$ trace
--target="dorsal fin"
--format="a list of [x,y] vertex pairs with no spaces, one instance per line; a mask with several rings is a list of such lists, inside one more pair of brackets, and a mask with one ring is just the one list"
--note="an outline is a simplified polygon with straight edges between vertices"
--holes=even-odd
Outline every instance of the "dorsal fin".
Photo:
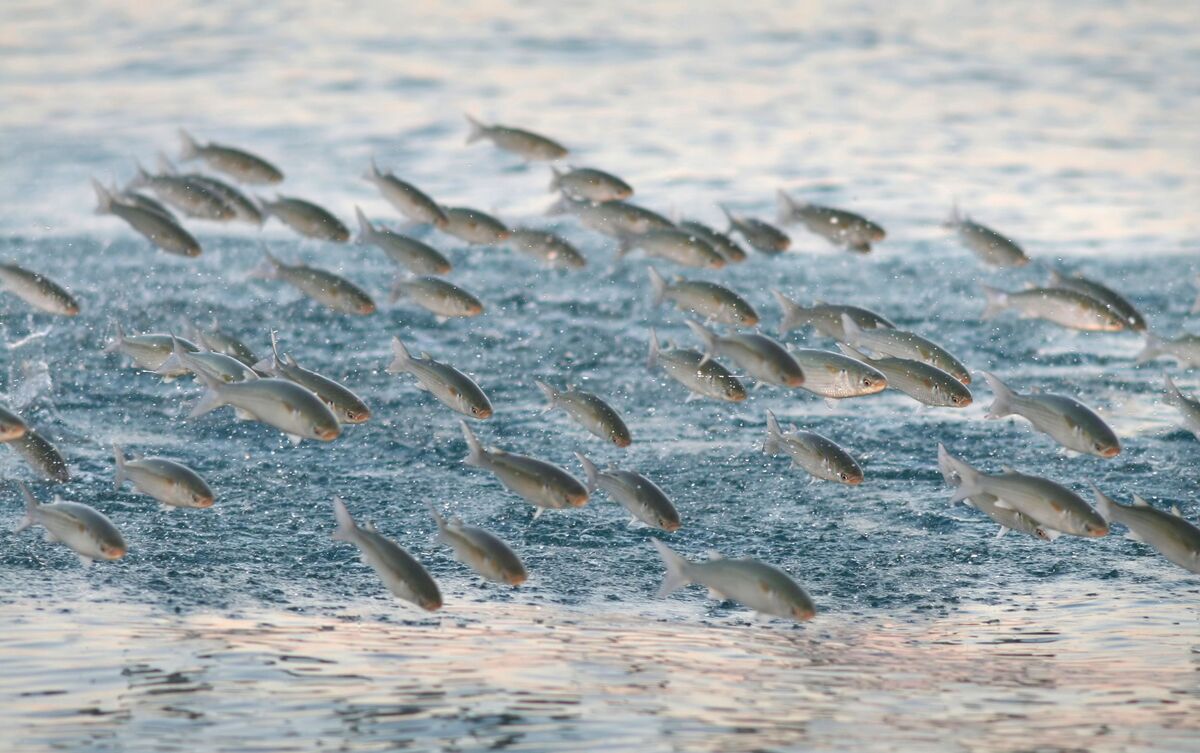
[[1141,507],[1150,507],[1151,505],[1143,498],[1140,495],[1134,494],[1132,497],[1134,506]]
[[1171,513],[1176,517],[1183,518],[1182,511],[1178,505],[1173,505],[1171,509]]
[[1011,466],[1007,465],[1001,465],[1001,472],[1008,474],[1013,474],[1017,473],[1016,469]]

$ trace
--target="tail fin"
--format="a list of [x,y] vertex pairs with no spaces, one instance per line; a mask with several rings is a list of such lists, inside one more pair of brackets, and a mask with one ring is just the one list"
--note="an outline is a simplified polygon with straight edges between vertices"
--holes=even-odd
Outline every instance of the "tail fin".
[[951,229],[957,228],[962,222],[964,218],[960,212],[956,199],[952,204],[952,209],[946,220],[942,224],[944,228]]
[[180,161],[186,162],[195,159],[199,156],[199,152],[200,146],[190,134],[181,127],[178,131],[181,142]]
[[193,371],[192,366],[188,363],[189,359],[189,354],[178,339],[172,333],[172,352],[159,366],[154,373],[165,376],[174,374],[183,371]]
[[652,302],[654,306],[658,306],[662,304],[667,290],[667,284],[664,278],[659,274],[653,266],[648,267],[648,275],[652,289]]
[[442,540],[444,533],[448,527],[446,519],[441,515],[436,506],[431,503],[426,504],[435,522],[438,529],[438,540]]
[[98,215],[111,214],[113,210],[113,206],[115,202],[115,198],[113,194],[97,180],[93,178],[91,181],[93,189],[96,195],[97,205],[94,211]]
[[548,403],[543,413],[553,411],[557,406],[559,392],[547,384],[541,381],[535,380],[535,384],[542,392],[546,398]]
[[156,163],[160,174],[167,175],[174,175],[178,173],[177,169],[167,156],[166,154],[159,150],[156,155]]
[[406,347],[398,337],[393,336],[391,344],[393,355],[393,360],[386,369],[387,372],[392,374],[408,372],[412,359],[410,354]]
[[586,457],[580,452],[573,453],[581,463],[584,469],[586,477],[586,484],[588,493],[593,494],[596,490],[598,486],[598,478],[599,472],[597,467]]
[[358,527],[341,498],[335,497],[333,501],[333,506],[335,518],[337,525],[332,537],[336,541],[355,542]]
[[783,434],[776,417],[773,412],[767,411],[767,437],[763,446],[763,452],[769,454],[774,454],[784,451],[782,440]]
[[938,462],[944,477],[957,476],[959,484],[950,502],[961,501],[982,492],[980,484],[984,475],[962,460],[950,454],[943,445],[939,443],[938,450]]
[[724,232],[729,233],[736,231],[737,223],[734,215],[725,204],[718,204],[719,207],[724,214],[729,224],[727,230]]
[[862,329],[854,319],[845,313],[841,313],[841,320],[845,342],[856,347],[860,346],[860,341],[863,333]]
[[225,402],[221,394],[222,382],[200,370],[194,372],[197,379],[205,384],[206,391],[189,414],[189,418],[196,418],[223,406]]
[[103,350],[104,353],[112,353],[118,351],[125,342],[126,335],[121,324],[118,322],[114,324],[114,338],[107,344]]
[[359,234],[356,240],[359,243],[366,243],[374,232],[374,228],[359,206],[356,204],[355,209],[356,216],[359,226]]
[[558,167],[551,165],[552,177],[548,188],[549,192],[555,192],[559,190],[561,186],[561,180],[564,174],[564,173],[557,168]]
[[1145,334],[1145,340],[1141,351],[1138,352],[1135,357],[1135,363],[1140,364],[1154,360],[1163,354],[1163,343],[1162,339],[1148,332]]
[[123,449],[117,444],[113,442],[112,447],[115,463],[115,479],[114,481],[115,489],[119,491],[126,479],[125,464],[125,459]]
[[362,177],[367,180],[373,180],[382,177],[382,175],[373,156],[371,156],[368,169],[363,173]]
[[983,370],[982,375],[994,394],[993,402],[984,417],[988,419],[997,419],[1014,414],[1013,400],[1017,395],[995,375]]
[[789,224],[795,220],[795,211],[798,206],[797,202],[780,188],[777,192],[777,219],[780,224]]
[[646,365],[647,369],[652,369],[656,367],[660,351],[660,344],[655,330],[652,328],[650,332],[649,350]]
[[1179,404],[1184,402],[1185,398],[1174,382],[1170,375],[1165,373],[1164,376],[1164,383],[1167,394],[1168,402]]
[[466,143],[471,144],[486,137],[487,133],[487,127],[469,114],[464,115],[469,124],[470,128]]
[[699,323],[689,319],[684,321],[696,337],[702,341],[704,356],[702,363],[712,359],[715,355],[717,340],[717,335]]
[[781,338],[791,331],[807,323],[805,315],[807,310],[786,296],[776,289],[771,289],[771,293],[778,303],[782,311],[782,317],[778,334]]
[[654,538],[652,542],[667,568],[666,575],[657,594],[659,598],[664,598],[679,589],[692,583],[688,570],[691,563],[686,559],[679,555],[664,543]]
[[253,279],[278,279],[280,271],[283,266],[281,261],[264,248],[263,250],[264,258],[262,262],[248,273],[248,276]]
[[468,455],[464,460],[464,464],[480,467],[486,462],[487,452],[483,447],[465,420],[459,420],[468,449]]
[[18,480],[17,484],[26,503],[25,513],[13,530],[14,533],[24,530],[33,525],[36,512],[40,505],[24,482]]
[[1093,483],[1089,481],[1088,484],[1093,492],[1097,511],[1106,522],[1113,522],[1114,518],[1116,503],[1112,498],[1106,495]]
[[137,188],[145,185],[149,182],[151,177],[142,164],[135,161],[135,175],[126,186],[126,189]]
[[1005,311],[1008,307],[1008,295],[1005,291],[983,284],[981,287],[986,297],[986,306],[980,317],[984,320],[990,319]]

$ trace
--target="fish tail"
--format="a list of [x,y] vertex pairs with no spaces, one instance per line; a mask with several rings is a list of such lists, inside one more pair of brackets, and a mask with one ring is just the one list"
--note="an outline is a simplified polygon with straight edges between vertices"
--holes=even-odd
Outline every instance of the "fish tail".
[[115,463],[115,476],[114,483],[115,489],[119,491],[126,478],[124,450],[117,444],[113,442],[112,447]]
[[717,204],[725,216],[728,222],[728,226],[725,232],[730,233],[736,231],[736,221],[734,215],[725,204]]
[[652,369],[656,366],[660,352],[660,344],[655,330],[651,328],[650,333],[649,350],[646,365],[647,369]]
[[1007,309],[1009,304],[1008,295],[1005,291],[983,284],[981,286],[986,298],[986,303],[985,308],[981,315],[982,320],[987,320],[995,317]]
[[692,580],[688,572],[691,563],[686,559],[675,552],[664,543],[654,538],[652,542],[667,568],[667,572],[657,594],[659,598],[664,598],[679,589],[690,584]]
[[114,324],[114,337],[103,349],[103,353],[111,353],[117,351],[125,341],[126,337],[125,333],[121,324],[118,322]]
[[1013,400],[1016,396],[1014,392],[997,377],[988,371],[982,371],[982,375],[994,394],[993,402],[984,417],[988,419],[997,419],[1014,414]]
[[199,145],[189,132],[181,127],[178,131],[181,143],[181,147],[179,159],[184,162],[196,159],[199,155]]
[[551,165],[550,167],[552,174],[548,189],[551,193],[558,191],[561,186],[561,181],[564,173],[555,166]]
[[282,263],[264,247],[263,251],[264,257],[262,261],[253,269],[248,273],[248,277],[255,279],[278,279]]
[[160,173],[166,175],[172,175],[177,174],[177,170],[175,166],[164,152],[160,151],[156,153],[156,163]]
[[559,396],[559,392],[549,385],[539,380],[535,380],[535,384],[543,393],[547,400],[547,405],[543,412],[549,412],[555,409]]
[[647,272],[652,288],[652,302],[654,306],[658,306],[662,304],[664,300],[667,288],[667,283],[663,278],[652,265]]
[[715,354],[716,346],[716,335],[701,324],[690,319],[685,321],[686,324],[696,337],[701,340],[703,346],[704,358],[702,362],[706,362],[712,358]]
[[359,234],[356,240],[359,243],[366,243],[373,233],[374,229],[369,220],[357,204],[355,208],[356,217],[359,225]]
[[783,190],[779,189],[777,192],[777,221],[781,224],[790,224],[795,218],[795,212],[798,203]]
[[938,463],[941,470],[948,483],[953,483],[951,479],[958,478],[958,486],[951,500],[952,503],[965,500],[981,492],[980,485],[982,474],[964,461],[950,454],[940,442],[938,448]]
[[464,114],[470,128],[466,141],[467,145],[485,138],[487,134],[487,126],[469,114]]
[[1146,363],[1155,359],[1161,355],[1163,351],[1163,340],[1147,331],[1142,349],[1135,355],[1135,362],[1138,364]]
[[13,532],[19,532],[33,525],[37,509],[41,506],[33,496],[26,484],[18,480],[17,485],[25,501],[25,513],[14,528]]
[[862,328],[847,313],[841,313],[841,320],[845,341],[849,344],[858,347],[862,336]]
[[946,220],[942,223],[944,228],[952,229],[958,227],[962,221],[963,217],[959,209],[957,199],[954,199],[952,203],[952,208]]
[[387,373],[403,373],[408,371],[410,367],[412,359],[410,354],[406,347],[398,337],[394,336],[391,343],[393,357],[392,361],[386,369]]
[[93,189],[96,195],[97,205],[94,211],[98,215],[111,214],[113,211],[113,206],[115,202],[114,194],[111,192],[97,180],[93,178],[91,181]]
[[369,165],[367,169],[362,175],[363,179],[372,180],[381,177],[381,173],[373,156],[370,156]]
[[195,418],[217,409],[225,404],[221,388],[222,383],[217,379],[201,371],[194,371],[196,378],[204,384],[207,390],[189,413],[189,418]]
[[1174,382],[1169,373],[1164,373],[1164,384],[1167,394],[1168,401],[1174,403],[1182,403],[1185,398]]
[[487,457],[487,452],[483,447],[464,419],[460,423],[462,430],[468,449],[468,454],[464,461],[465,464],[473,466],[481,467],[485,464]]
[[580,462],[584,469],[586,478],[586,485],[588,493],[591,494],[595,492],[598,486],[598,478],[599,472],[597,466],[592,462],[581,452],[575,452],[574,454]]
[[1106,522],[1111,522],[1114,520],[1115,508],[1115,501],[1110,497],[1106,495],[1093,483],[1089,481],[1088,486],[1092,489],[1096,505],[1096,510]]
[[767,437],[763,446],[763,452],[769,454],[775,454],[782,451],[782,431],[774,412],[767,410]]
[[191,370],[191,366],[188,363],[188,353],[183,347],[180,341],[172,333],[172,352],[155,371],[156,374],[167,375],[182,370]]
[[806,309],[787,297],[780,291],[772,288],[771,293],[778,303],[783,313],[779,330],[779,336],[782,337],[792,330],[797,328],[807,321],[805,315]]
[[356,537],[357,529],[357,525],[342,500],[338,497],[334,497],[333,506],[335,518],[337,525],[332,535],[333,540],[348,542],[354,542]]
[[257,371],[274,375],[278,374],[280,366],[280,358],[278,350],[278,345],[277,332],[273,329],[269,332],[271,344],[271,355],[260,359],[252,368]]
[[438,539],[441,540],[444,533],[447,528],[447,521],[440,513],[435,505],[431,503],[425,503],[434,520],[438,529]]

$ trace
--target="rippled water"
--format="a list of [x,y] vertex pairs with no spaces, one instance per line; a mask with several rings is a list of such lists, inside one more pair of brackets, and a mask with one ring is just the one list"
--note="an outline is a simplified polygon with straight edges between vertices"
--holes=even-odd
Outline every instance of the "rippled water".
[[[30,532],[3,535],[0,570],[0,729],[12,749],[194,750],[311,750],[343,743],[348,749],[929,750],[1193,750],[1200,733],[1200,581],[1133,541],[994,539],[995,526],[967,508],[950,506],[934,461],[937,441],[992,470],[1005,462],[1082,488],[1091,479],[1124,500],[1134,491],[1198,520],[1196,444],[1157,397],[1163,363],[1134,367],[1135,336],[1074,334],[1008,317],[982,324],[978,281],[1016,288],[1058,266],[1107,280],[1142,307],[1156,332],[1188,329],[1200,235],[1200,55],[1194,6],[1071,3],[913,6],[742,3],[723,11],[684,3],[557,5],[482,3],[317,10],[305,4],[219,4],[194,10],[115,3],[8,4],[0,13],[0,255],[54,275],[83,301],[81,317],[56,321],[0,296],[0,397],[61,446],[78,478],[59,492],[108,512],[132,544],[127,559],[82,571],[71,554]],[[545,218],[547,173],[482,145],[464,146],[463,110],[556,135],[585,163],[619,172],[652,209],[719,222],[718,201],[770,218],[776,189],[868,213],[890,231],[874,256],[850,257],[795,229],[795,254],[752,260],[710,276],[747,295],[773,330],[780,316],[767,290],[869,306],[1019,385],[1069,392],[1100,408],[1125,444],[1117,459],[1069,458],[1023,424],[981,421],[989,396],[981,385],[967,411],[921,410],[895,392],[829,407],[814,397],[766,387],[738,406],[684,401],[682,387],[644,370],[647,329],[691,343],[679,312],[649,306],[644,259],[614,260],[612,243],[563,218]],[[283,192],[315,199],[349,222],[355,203],[383,221],[395,215],[359,176],[371,155],[447,203],[479,206],[515,223],[557,229],[579,244],[592,263],[582,272],[547,272],[504,249],[471,249],[427,235],[455,261],[453,279],[485,300],[484,318],[446,323],[397,305],[364,319],[335,316],[276,283],[245,279],[265,241],[280,256],[338,269],[383,301],[395,270],[377,249],[299,241],[274,220],[262,231],[190,222],[206,251],[197,261],[159,255],[112,217],[93,217],[88,177],[124,180],[160,148],[174,152],[179,125],[203,137],[252,147],[285,168]],[[663,570],[642,530],[602,494],[582,510],[540,517],[483,473],[464,467],[456,418],[410,382],[384,374],[391,334],[477,375],[498,411],[477,429],[484,441],[577,468],[573,450],[646,472],[675,498],[685,525],[669,540],[689,556],[711,549],[770,560],[796,575],[822,611],[805,627],[761,619],[690,589],[665,602],[652,598]],[[165,384],[100,352],[115,320],[131,331],[161,331],[215,318],[262,353],[271,327],[304,365],[342,380],[366,398],[376,417],[330,445],[293,447],[271,428],[235,422],[227,409],[195,421],[183,419],[200,391],[188,381]],[[445,612],[429,618],[391,600],[349,547],[329,540],[334,493],[426,562],[448,594]],[[203,473],[219,495],[213,510],[162,513],[146,498],[112,490],[111,442],[179,458]],[[510,540],[533,574],[517,592],[480,584],[433,542],[425,501],[443,503]],[[817,483],[760,452],[766,410],[837,439],[863,459],[868,481],[857,489]],[[533,379],[579,384],[610,398],[634,430],[629,450],[605,448],[558,414],[543,415]],[[1036,263],[1018,272],[988,272],[937,226],[952,201],[1023,242]],[[0,449],[0,478],[32,478],[15,454]],[[5,529],[21,515],[15,491],[0,492]],[[795,332],[791,344],[832,348],[832,342]],[[1200,389],[1200,376],[1175,370],[1184,389]]]

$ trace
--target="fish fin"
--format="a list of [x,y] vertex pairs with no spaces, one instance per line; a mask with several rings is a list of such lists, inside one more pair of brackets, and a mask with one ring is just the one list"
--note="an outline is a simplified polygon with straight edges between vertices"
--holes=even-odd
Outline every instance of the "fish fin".
[[998,499],[994,504],[995,507],[1006,510],[1014,511],[1012,504],[1002,499]]
[[114,338],[107,344],[103,350],[104,353],[110,353],[118,351],[125,342],[126,335],[122,326],[119,322],[114,322]]
[[1017,395],[995,375],[987,371],[980,372],[994,394],[993,402],[985,415],[985,419],[997,419],[1014,414],[1012,402]]
[[1116,504],[1114,500],[1105,494],[1093,483],[1089,481],[1087,483],[1092,490],[1096,504],[1096,510],[1106,522],[1112,522]]
[[157,167],[161,175],[177,175],[178,171],[175,166],[170,160],[164,152],[160,151],[156,154]]
[[771,293],[778,303],[782,311],[782,316],[778,336],[783,337],[790,331],[799,327],[804,323],[803,316],[805,309],[776,289],[771,289]]
[[207,390],[189,413],[189,418],[196,418],[214,410],[226,404],[221,394],[222,382],[200,371],[195,372],[198,380],[203,382]]
[[1142,349],[1135,356],[1135,363],[1140,364],[1154,360],[1163,354],[1163,340],[1147,331]]
[[702,399],[703,396],[697,393],[693,392],[689,392],[686,398],[685,396],[684,402],[687,403],[695,401]]
[[1176,504],[1171,506],[1171,512],[1175,517],[1183,519],[1183,515],[1180,507]]
[[167,513],[171,513],[178,509],[174,506],[166,503],[161,503],[159,506],[160,511]]
[[179,127],[178,134],[181,142],[181,146],[179,159],[184,162],[196,159],[199,155],[200,146],[187,130]]
[[721,601],[725,601],[726,597],[719,591],[714,588],[710,587],[707,590],[708,597],[713,600]]
[[1012,474],[1017,473],[1016,469],[1009,465],[1004,464],[1000,466],[1001,473]]
[[1133,493],[1132,500],[1134,505],[1140,507],[1151,507],[1150,503],[1143,498],[1139,495]]
[[581,452],[575,452],[574,454],[581,463],[584,469],[586,477],[586,487],[589,495],[596,492],[599,472],[596,466]]
[[283,265],[281,261],[269,252],[265,247],[263,250],[264,257],[260,264],[247,273],[247,277],[251,279],[278,279]]
[[781,224],[791,224],[795,219],[795,211],[798,207],[798,203],[782,189],[778,189],[776,194],[777,202],[777,221]]
[[355,212],[359,227],[359,233],[356,239],[357,243],[365,243],[371,236],[374,232],[374,228],[360,207],[355,204]]
[[1164,373],[1164,383],[1168,398],[1172,402],[1179,403],[1183,402],[1184,397],[1174,382],[1169,373]]
[[401,340],[397,336],[393,336],[391,345],[393,354],[393,359],[386,369],[387,372],[394,374],[407,372],[412,361],[409,352]]
[[35,514],[40,505],[25,483],[21,481],[16,481],[17,485],[25,502],[25,514],[13,529],[13,532],[19,532],[33,525]]
[[82,567],[86,568],[90,568],[93,563],[93,559],[79,553],[78,558]]
[[667,288],[667,282],[657,271],[653,266],[647,267],[647,272],[652,288],[652,304],[655,306],[660,306],[664,300]]
[[481,467],[485,464],[487,457],[487,450],[484,449],[471,429],[465,420],[460,420],[460,424],[464,438],[468,448],[468,454],[464,461],[465,464],[473,466]]
[[535,379],[535,384],[542,392],[547,400],[547,404],[542,411],[542,414],[548,413],[552,411],[556,408],[559,396],[559,392],[547,384]]
[[382,173],[379,169],[376,161],[373,155],[369,159],[369,165],[367,170],[363,173],[362,178],[368,180],[373,180],[382,177]]
[[1125,538],[1137,542],[1143,542],[1144,540],[1142,536],[1136,532],[1131,530],[1126,533]]
[[843,354],[847,356],[864,362],[869,363],[872,359],[863,352],[847,344],[840,342],[836,344]]
[[172,345],[172,353],[160,365],[153,373],[165,376],[171,376],[180,371],[193,371],[193,369],[188,363],[188,354],[177,337],[171,333]]
[[303,440],[303,437],[299,435],[288,433],[290,434],[285,434],[293,446],[299,446]]
[[1063,535],[1060,531],[1048,528],[1038,527],[1036,530],[1041,534],[1039,537],[1044,539],[1048,542],[1053,542]]
[[439,536],[440,538],[448,526],[448,525],[446,520],[432,503],[426,503],[426,506],[434,519],[439,532]]
[[357,527],[351,515],[342,500],[338,497],[334,497],[333,502],[333,507],[335,518],[337,524],[335,530],[332,535],[332,538],[337,541],[354,542],[356,538]]
[[135,160],[135,175],[126,185],[125,190],[141,187],[145,185],[149,182],[151,177],[144,167],[139,161]]
[[769,454],[775,454],[783,451],[784,449],[782,440],[783,436],[781,428],[774,413],[768,410],[767,413],[767,436],[763,446],[763,452]]
[[675,552],[663,542],[657,539],[652,539],[652,543],[665,564],[667,572],[657,594],[659,598],[664,598],[680,588],[690,584],[692,580],[688,572],[691,563],[686,559]]
[[699,364],[702,365],[712,359],[715,354],[717,339],[717,335],[699,323],[689,319],[684,322],[697,338],[701,340],[703,347],[704,356]]
[[1009,305],[1008,294],[1004,291],[984,284],[980,284],[986,298],[986,305],[980,317],[984,320],[988,320],[995,317],[1007,309]]
[[996,535],[996,538],[1000,538],[1006,535],[1010,530],[1007,526],[1001,525]]
[[116,201],[114,194],[111,192],[97,180],[92,177],[91,181],[96,197],[97,205],[94,211],[97,215],[111,214],[113,210],[113,206]]
[[466,141],[467,145],[485,138],[487,135],[487,126],[469,114],[463,114],[468,122],[470,129]]
[[735,216],[725,204],[718,204],[718,206],[726,217],[728,223],[728,227],[726,231],[727,234],[734,232],[737,228],[737,222]]
[[544,514],[546,508],[537,507],[532,518],[535,522],[539,518]]
[[647,369],[652,369],[657,365],[657,361],[660,353],[660,344],[655,330],[651,328],[650,332],[649,349],[646,364]]
[[549,192],[555,192],[559,190],[561,186],[561,180],[564,174],[555,166],[551,165],[550,167],[552,174],[551,180],[548,187]]
[[123,449],[117,444],[113,442],[112,447],[115,463],[115,477],[114,484],[116,490],[120,490],[126,478],[125,465],[125,459]]
[[944,476],[949,481],[949,477],[956,476],[959,480],[959,485],[951,499],[951,503],[961,501],[983,492],[980,486],[983,477],[982,473],[961,459],[950,454],[943,445],[938,444],[938,462]]

